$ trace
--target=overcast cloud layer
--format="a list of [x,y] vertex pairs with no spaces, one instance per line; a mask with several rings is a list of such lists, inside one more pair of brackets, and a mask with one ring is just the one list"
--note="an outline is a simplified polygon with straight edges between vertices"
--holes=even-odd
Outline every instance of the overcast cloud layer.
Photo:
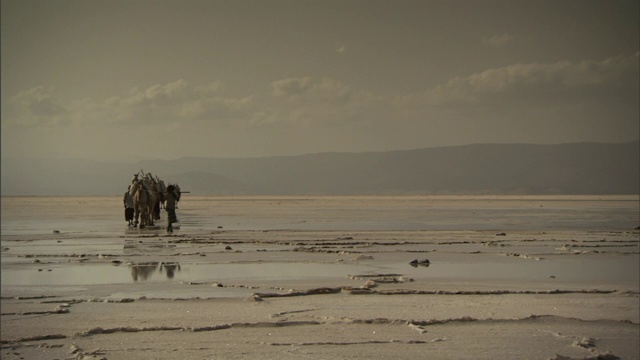
[[234,157],[300,154],[331,151],[378,151],[479,143],[555,143],[589,141],[624,142],[639,138],[639,12],[637,0],[567,1],[380,1],[242,0],[238,1],[118,0],[90,1],[2,0],[2,157],[70,157],[106,160],[134,160],[142,158],[178,158],[183,156]]

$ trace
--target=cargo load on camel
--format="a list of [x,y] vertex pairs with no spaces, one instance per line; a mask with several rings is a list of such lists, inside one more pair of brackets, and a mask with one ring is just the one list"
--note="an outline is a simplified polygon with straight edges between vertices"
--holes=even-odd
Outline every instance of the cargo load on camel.
[[[139,173],[134,174],[124,199],[125,205],[125,219],[130,227],[138,227],[141,229],[146,227],[155,226],[155,221],[161,220],[161,210],[165,200],[166,192],[170,189],[174,195],[176,202],[179,202],[182,193],[178,184],[173,184],[165,185],[165,182],[158,177],[140,170]],[[133,209],[133,213],[131,216],[131,210],[127,210],[132,203]]]

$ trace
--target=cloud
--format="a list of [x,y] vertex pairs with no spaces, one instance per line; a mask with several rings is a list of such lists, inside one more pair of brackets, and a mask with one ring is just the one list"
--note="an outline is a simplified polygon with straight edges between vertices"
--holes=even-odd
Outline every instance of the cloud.
[[314,78],[306,76],[279,79],[268,84],[263,91],[243,96],[228,96],[222,82],[192,85],[182,79],[166,83],[137,88],[102,99],[88,97],[63,103],[57,99],[54,89],[40,86],[20,92],[11,97],[9,111],[3,107],[3,126],[10,124],[25,126],[60,126],[121,125],[125,127],[167,125],[180,123],[184,126],[221,126],[241,128],[268,126],[340,126],[359,122],[363,124],[402,123],[440,118],[464,118],[477,109],[484,108],[491,112],[509,109],[514,114],[532,113],[533,109],[548,111],[557,106],[570,106],[574,109],[585,104],[599,104],[603,106],[617,106],[620,113],[637,111],[639,52],[630,56],[620,56],[598,61],[593,60],[519,64],[485,70],[466,76],[455,77],[422,92],[400,95],[380,95],[354,88],[334,78]]
[[101,99],[88,97],[63,103],[55,101],[55,90],[41,86],[18,93],[12,98],[13,112],[2,111],[13,123],[26,126],[59,125],[91,126],[96,125],[151,126],[181,122],[204,125],[211,124],[246,127],[268,125],[337,123],[356,118],[367,110],[375,100],[374,95],[364,92],[355,92],[336,79],[324,78],[316,80],[304,75],[304,77],[281,79],[270,83],[270,93],[235,97],[224,94],[224,84],[217,82],[194,86],[182,79],[164,84],[156,84],[143,88],[137,87],[120,94]]
[[302,77],[300,78],[290,78],[278,80],[271,83],[272,90],[272,94],[277,97],[293,98],[297,96],[301,96],[312,88],[311,77]]
[[249,115],[253,105],[252,96],[237,98],[223,95],[224,86],[220,81],[194,87],[182,80],[177,81],[163,85],[155,85],[141,91],[135,90],[131,91],[128,96],[121,99],[117,108],[121,115],[120,118],[146,122],[172,122],[185,120],[193,121],[228,123]]
[[225,85],[220,81],[216,81],[205,85],[197,86],[193,89],[194,93],[199,95],[206,96],[223,92],[225,89]]
[[325,77],[318,82],[312,80],[311,77],[302,77],[298,78],[289,78],[271,82],[272,90],[272,94],[277,97],[281,97],[290,100],[299,100],[330,102],[344,102],[350,97],[352,93],[349,87],[335,79]]
[[125,105],[148,105],[152,104],[159,105],[165,105],[182,101],[189,95],[189,84],[181,79],[164,85],[156,84],[144,90],[140,90],[136,88],[131,89],[128,96],[123,101]]
[[53,89],[39,86],[18,93],[10,99],[11,110],[3,110],[3,118],[12,124],[22,126],[71,125],[79,126],[100,124],[104,125],[115,124],[138,125],[168,123],[179,121],[232,122],[240,118],[249,117],[253,109],[253,96],[231,97],[223,95],[224,86],[220,81],[198,86],[192,86],[182,79],[164,84],[156,84],[143,89],[133,88],[121,95],[116,95],[103,99],[87,98],[72,100],[67,103],[57,101]]
[[336,50],[336,52],[341,54],[345,52],[346,50],[346,46],[344,45],[339,46]]
[[505,67],[489,69],[466,77],[456,77],[422,94],[416,94],[398,97],[396,102],[400,104],[419,103],[434,106],[454,106],[462,104],[492,105],[496,102],[528,102],[534,104],[600,100],[614,96],[627,100],[638,97],[638,53],[630,56],[621,56],[599,61],[587,60],[579,62],[562,61],[553,63],[514,64]]
[[36,87],[20,92],[10,98],[6,119],[11,122],[23,126],[34,126],[46,124],[53,124],[64,120],[66,111],[55,97],[52,88],[46,88],[43,86],[36,86]]
[[298,78],[289,78],[276,81],[271,84],[273,97],[282,101],[277,104],[277,111],[269,111],[270,124],[274,122],[273,114],[278,114],[279,118],[277,122],[289,124],[311,125],[322,124],[339,124],[373,118],[381,116],[380,107],[392,108],[388,100],[365,91],[356,91],[336,79],[325,77],[317,81],[309,77],[300,77]]

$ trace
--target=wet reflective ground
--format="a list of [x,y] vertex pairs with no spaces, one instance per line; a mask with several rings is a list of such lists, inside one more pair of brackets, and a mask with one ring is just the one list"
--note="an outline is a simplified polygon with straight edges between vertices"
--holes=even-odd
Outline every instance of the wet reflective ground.
[[596,254],[576,256],[548,255],[540,260],[499,257],[492,255],[448,253],[439,252],[429,255],[431,264],[427,266],[410,266],[409,261],[401,263],[381,263],[375,258],[360,260],[313,262],[256,261],[221,263],[140,261],[135,263],[118,259],[108,263],[96,263],[93,259],[80,263],[71,263],[50,259],[27,264],[16,262],[2,270],[2,287],[19,286],[34,286],[127,284],[150,282],[158,283],[169,282],[228,282],[241,283],[246,280],[273,281],[292,280],[313,281],[319,279],[343,279],[353,275],[400,274],[416,280],[442,279],[479,281],[494,280],[530,281],[559,278],[565,281],[588,284],[590,282],[631,283],[640,281],[640,264],[635,254],[621,255],[612,258],[600,256]]
[[161,225],[143,230],[126,227],[120,197],[82,198],[2,198],[1,258],[2,359],[168,359],[311,358],[395,358],[488,359],[534,358],[539,359],[638,358],[640,264],[639,197],[444,197],[432,196],[382,197],[185,197],[177,209],[181,227],[168,236]]
[[[639,226],[640,200],[637,196],[486,196],[315,196],[253,197],[231,196],[184,196],[177,211],[183,233],[219,230],[219,226],[227,230],[374,230],[378,231],[391,230],[500,230],[540,231],[551,230],[629,230]],[[2,197],[2,235],[49,235],[55,230],[68,234],[122,234],[125,224],[121,197]],[[157,225],[164,226],[165,214]]]
[[[339,286],[360,286],[359,276],[390,275],[407,279],[401,286],[420,288],[471,283],[501,282],[521,287],[529,283],[548,288],[563,286],[586,287],[603,282],[637,289],[639,280],[638,200],[633,197],[339,197],[280,198],[264,197],[187,197],[178,205],[179,229],[169,237],[160,226],[142,230],[125,226],[119,197],[83,198],[21,198],[2,198],[2,296],[62,287],[79,287],[89,294],[96,287],[108,285],[117,293],[138,293],[143,286],[164,287],[175,292],[175,297],[184,295],[184,286],[206,284],[216,287],[278,288],[288,284],[335,284]],[[429,266],[410,266],[410,261],[429,258]]]

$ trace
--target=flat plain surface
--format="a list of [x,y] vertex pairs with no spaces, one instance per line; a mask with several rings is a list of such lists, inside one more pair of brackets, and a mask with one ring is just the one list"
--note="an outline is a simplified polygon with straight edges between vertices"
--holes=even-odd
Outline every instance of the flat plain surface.
[[[178,208],[179,229],[171,235],[164,234],[164,213],[156,228],[126,228],[120,197],[2,197],[2,293],[1,354],[2,359],[132,359],[143,358],[166,359],[302,358],[317,359],[399,358],[476,359],[584,359],[600,357],[640,359],[638,343],[640,318],[639,197],[398,196],[320,197],[192,197],[184,197]],[[412,267],[410,261],[427,259],[430,263]]]

